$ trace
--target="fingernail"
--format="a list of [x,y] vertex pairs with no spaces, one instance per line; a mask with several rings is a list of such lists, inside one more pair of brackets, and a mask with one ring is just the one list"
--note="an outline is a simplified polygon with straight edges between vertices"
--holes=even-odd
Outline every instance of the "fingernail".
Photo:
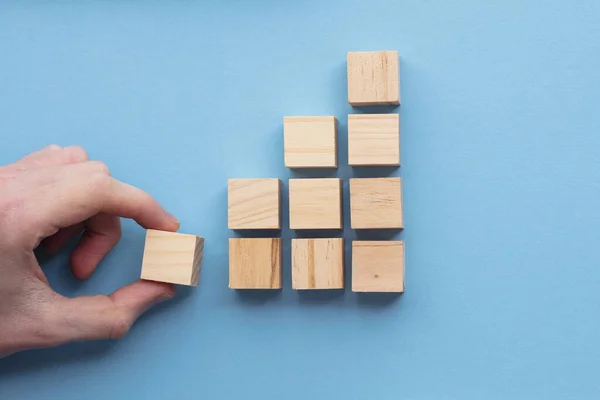
[[54,144],[52,144],[45,147],[49,150],[57,150],[61,149],[61,146]]
[[180,224],[180,221],[172,214],[167,211],[165,211],[167,215],[172,221],[172,222],[176,223],[178,228],[179,228]]
[[173,298],[175,293],[174,292],[170,292],[165,294],[160,297],[159,298],[157,302],[163,302],[169,300]]

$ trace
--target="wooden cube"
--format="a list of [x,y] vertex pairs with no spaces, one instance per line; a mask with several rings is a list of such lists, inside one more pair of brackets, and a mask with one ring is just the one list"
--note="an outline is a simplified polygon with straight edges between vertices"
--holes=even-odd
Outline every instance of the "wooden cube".
[[289,195],[290,229],[342,229],[342,212],[341,195],[342,183],[340,179],[336,178],[326,178],[322,179],[289,179]]
[[183,285],[196,286],[199,284],[200,271],[203,252],[204,242],[203,238],[192,235],[148,229],[146,234],[146,238],[143,256],[141,276],[142,279]]
[[280,238],[229,238],[229,287],[233,289],[280,289],[282,286],[281,259],[282,255]]
[[404,270],[405,266],[404,245],[403,241],[353,241],[352,246],[352,292],[404,292]]
[[237,230],[246,229],[281,229],[281,180],[274,178],[269,178],[265,179],[229,179],[228,184],[228,225],[229,229]]
[[350,199],[351,225],[352,229],[398,229],[403,228],[402,193],[401,184],[401,178],[354,178],[350,180]]
[[284,117],[284,154],[285,166],[289,168],[309,168],[313,167],[330,168],[337,168],[337,121],[335,117],[331,116],[323,116],[319,117]]
[[347,57],[348,93],[348,102],[354,106],[385,105],[400,105],[399,59],[397,51],[376,51],[374,52],[348,52]]
[[296,290],[321,289],[344,289],[344,240],[341,238],[323,238],[321,239],[292,239],[292,287]]
[[399,114],[350,114],[348,117],[348,157],[349,165],[354,166],[400,166],[400,123]]

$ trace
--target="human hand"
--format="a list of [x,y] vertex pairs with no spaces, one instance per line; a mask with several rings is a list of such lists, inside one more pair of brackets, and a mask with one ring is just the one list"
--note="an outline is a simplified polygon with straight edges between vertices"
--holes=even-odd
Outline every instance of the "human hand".
[[174,296],[173,285],[141,280],[120,289],[108,296],[102,295],[67,298],[52,290],[34,254],[34,250],[41,245],[50,253],[57,252],[71,237],[83,233],[70,258],[71,270],[76,278],[84,280],[90,277],[99,263],[111,250],[121,238],[120,217],[132,218],[145,228],[173,231],[178,230],[179,222],[169,214],[147,193],[113,179],[104,163],[89,160],[85,151],[77,146],[63,148],[53,145],[31,154],[11,165],[0,167],[0,356],[27,349],[56,346],[71,341],[120,338],[126,334],[136,319],[153,304]]

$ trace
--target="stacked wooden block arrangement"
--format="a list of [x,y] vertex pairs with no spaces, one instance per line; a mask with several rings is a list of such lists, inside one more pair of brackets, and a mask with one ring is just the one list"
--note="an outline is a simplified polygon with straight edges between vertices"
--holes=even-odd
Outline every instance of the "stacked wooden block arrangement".
[[[284,116],[284,161],[287,168],[337,168],[337,119],[332,116]],[[352,106],[400,105],[399,74],[399,60],[397,51],[348,53],[348,101]],[[339,230],[343,228],[342,205],[342,180],[337,178],[289,179],[289,206],[290,228],[296,230]],[[235,289],[280,289],[282,285],[282,238],[232,238],[229,242],[229,287]],[[350,166],[400,166],[400,123],[398,114],[349,114],[348,119],[348,158]],[[266,178],[262,179],[230,179],[228,183],[228,228],[234,230],[281,229],[281,180]],[[292,287],[297,290],[318,289],[344,289],[344,238],[297,238],[292,240]],[[404,243],[400,241],[352,241],[352,290],[358,292],[404,292]],[[351,229],[403,229],[401,178],[352,178],[350,182]]]
[[[141,277],[150,280],[197,286],[199,281],[204,238],[178,233],[147,230]],[[397,51],[348,53],[348,101],[352,106],[400,105],[399,60]],[[289,204],[290,228],[296,230],[339,230],[343,228],[342,205],[343,180],[336,178],[289,179]],[[337,119],[332,116],[284,117],[284,160],[287,168],[337,168]],[[234,230],[281,230],[281,180],[274,178],[253,179],[230,179],[228,183],[228,228]],[[229,287],[235,289],[280,289],[282,285],[282,239],[270,237],[258,238],[230,238],[229,243]],[[348,119],[348,158],[350,166],[400,166],[400,123],[398,114],[349,114]],[[344,238],[298,238],[292,240],[292,287],[297,290],[344,288]],[[404,243],[400,241],[352,241],[352,290],[358,292],[404,292]],[[351,229],[403,229],[401,178],[350,178]]]

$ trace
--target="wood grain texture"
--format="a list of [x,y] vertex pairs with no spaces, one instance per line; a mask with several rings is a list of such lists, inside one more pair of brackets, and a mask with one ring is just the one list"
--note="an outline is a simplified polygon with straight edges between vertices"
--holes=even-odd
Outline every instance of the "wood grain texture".
[[348,117],[348,157],[349,165],[354,166],[400,166],[400,121],[399,114],[350,114]]
[[229,179],[228,184],[228,225],[229,229],[241,230],[242,229],[281,229],[281,180],[274,178],[268,178],[264,179]]
[[352,246],[352,292],[404,292],[404,278],[405,262],[404,243],[401,241],[353,241]]
[[396,105],[400,104],[400,82],[399,59],[397,51],[378,51],[374,52],[348,52],[347,57],[348,93],[348,102],[354,106],[385,105]]
[[165,282],[184,285],[195,286],[199,285],[199,279],[204,243],[204,238],[191,235],[147,229],[146,239],[143,256],[141,278],[147,280]]
[[342,204],[341,200],[342,196],[342,181],[337,178],[327,178],[323,179],[289,179],[289,197],[290,229],[342,229]]
[[280,238],[231,238],[229,241],[229,287],[233,289],[280,289],[282,286],[281,263],[282,250]]
[[350,181],[350,203],[351,225],[352,229],[399,229],[403,227],[402,191],[401,178],[352,178]]
[[289,168],[337,168],[338,164],[337,157],[337,119],[332,116],[322,116],[318,117],[284,117],[284,156],[285,166]]
[[292,287],[296,290],[325,289],[344,289],[344,240],[341,238],[321,238],[319,239],[292,239]]

